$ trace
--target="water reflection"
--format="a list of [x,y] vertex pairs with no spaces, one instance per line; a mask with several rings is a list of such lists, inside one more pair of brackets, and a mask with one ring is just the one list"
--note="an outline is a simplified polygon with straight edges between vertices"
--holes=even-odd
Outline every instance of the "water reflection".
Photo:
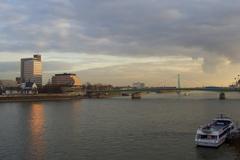
[[80,113],[81,109],[81,101],[77,100],[76,101],[72,101],[73,111],[78,114]]
[[29,126],[30,134],[30,142],[29,149],[30,155],[28,155],[35,158],[33,159],[44,159],[45,148],[44,133],[44,124],[45,120],[44,115],[44,106],[40,103],[33,103],[30,110]]

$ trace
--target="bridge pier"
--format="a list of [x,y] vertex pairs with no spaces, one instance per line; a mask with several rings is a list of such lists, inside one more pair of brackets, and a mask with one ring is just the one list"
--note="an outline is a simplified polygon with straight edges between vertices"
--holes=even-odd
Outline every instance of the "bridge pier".
[[221,92],[219,95],[219,99],[221,100],[225,100],[226,98],[226,96],[224,92]]

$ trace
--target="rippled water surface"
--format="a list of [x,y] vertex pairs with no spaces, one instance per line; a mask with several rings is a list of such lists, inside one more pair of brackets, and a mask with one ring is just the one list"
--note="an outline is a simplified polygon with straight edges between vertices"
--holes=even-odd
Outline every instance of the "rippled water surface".
[[68,160],[72,159],[93,160],[148,160],[171,159],[191,159],[203,160],[218,159],[223,160],[240,159],[240,141],[233,144],[225,144],[217,149],[195,147],[194,140],[195,133],[198,126],[208,122],[218,114],[223,113],[240,122],[240,93],[227,94],[228,99],[224,102],[217,99],[218,95],[215,93],[208,93],[194,92],[187,96],[179,96],[175,94],[163,94],[145,95],[142,100],[132,100],[128,97],[124,97],[108,99],[100,99],[46,102],[0,103],[0,159],[7,160],[31,159],[38,160],[46,159],[57,160]]

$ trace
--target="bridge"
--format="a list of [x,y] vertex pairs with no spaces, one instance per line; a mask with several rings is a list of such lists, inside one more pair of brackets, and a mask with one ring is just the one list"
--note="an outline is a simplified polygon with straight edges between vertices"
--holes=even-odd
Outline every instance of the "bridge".
[[201,91],[211,92],[215,92],[219,93],[219,99],[224,99],[226,98],[225,93],[228,92],[239,92],[240,94],[240,88],[234,87],[200,87],[186,88],[182,88],[181,86],[180,75],[178,75],[177,84],[179,86],[175,87],[154,87],[136,88],[116,88],[108,90],[103,90],[87,91],[88,94],[111,94],[109,95],[116,94],[124,94],[122,93],[134,94],[146,92],[153,92],[157,93],[170,92],[175,92],[180,94],[182,92]]
[[215,92],[219,93],[219,99],[225,99],[225,93],[228,92],[239,92],[240,94],[240,88],[221,87],[203,87],[189,88],[185,88],[167,87],[152,87],[148,88],[136,88],[118,89],[103,90],[87,91],[88,94],[106,94],[110,95],[127,93],[131,94],[140,93],[146,93],[153,92],[157,93],[172,92],[180,93],[183,92],[200,91],[211,92]]

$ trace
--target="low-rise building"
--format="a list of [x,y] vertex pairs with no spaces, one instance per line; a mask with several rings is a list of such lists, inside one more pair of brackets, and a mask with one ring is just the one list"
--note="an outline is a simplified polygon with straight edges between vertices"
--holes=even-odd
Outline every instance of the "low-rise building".
[[0,80],[0,95],[5,94],[18,94],[19,89],[18,86],[17,82],[13,80]]
[[77,76],[76,74],[68,73],[64,73],[62,74],[54,74],[56,75],[52,77],[52,85],[67,86],[79,86],[81,85],[81,81],[80,80]]
[[22,83],[20,87],[21,87],[21,90],[22,94],[38,94],[38,88],[36,83],[32,82],[29,81],[29,82]]
[[145,84],[141,82],[137,82],[133,83],[132,87],[135,88],[140,89],[145,88]]

